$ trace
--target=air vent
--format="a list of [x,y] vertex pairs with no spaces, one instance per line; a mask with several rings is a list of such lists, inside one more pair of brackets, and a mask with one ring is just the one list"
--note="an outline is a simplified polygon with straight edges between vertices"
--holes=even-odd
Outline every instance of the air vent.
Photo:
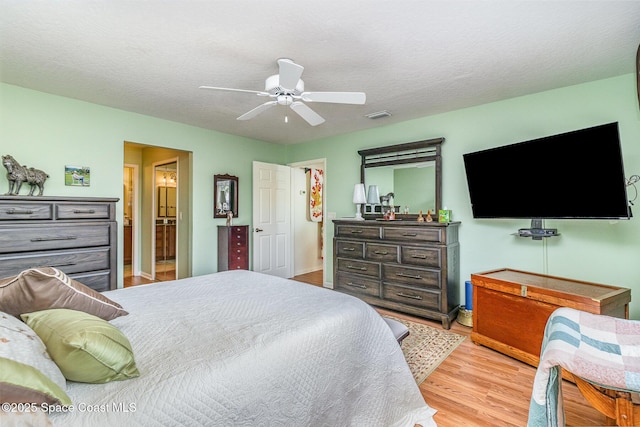
[[386,110],[376,112],[367,114],[364,116],[370,119],[377,119],[391,116],[391,113]]

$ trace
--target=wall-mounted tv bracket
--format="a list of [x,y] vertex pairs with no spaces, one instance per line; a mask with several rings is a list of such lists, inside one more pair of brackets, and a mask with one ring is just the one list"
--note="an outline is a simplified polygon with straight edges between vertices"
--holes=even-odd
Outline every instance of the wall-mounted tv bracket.
[[532,238],[532,240],[542,240],[543,238],[559,236],[561,234],[555,229],[543,228],[543,219],[531,219],[531,228],[525,228],[519,229],[517,234],[513,234],[521,237]]

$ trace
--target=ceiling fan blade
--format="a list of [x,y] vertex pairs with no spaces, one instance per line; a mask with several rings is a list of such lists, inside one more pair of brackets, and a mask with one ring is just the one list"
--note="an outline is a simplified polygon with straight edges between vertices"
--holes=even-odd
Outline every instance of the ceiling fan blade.
[[303,92],[300,96],[303,101],[310,102],[340,103],[345,104],[364,104],[366,101],[366,94],[362,92]]
[[277,105],[277,101],[271,101],[264,103],[242,115],[237,118],[237,120],[248,120],[254,117],[275,105]]
[[326,120],[319,115],[309,107],[303,103],[299,101],[295,101],[290,106],[293,110],[312,126],[316,126],[322,124]]
[[266,92],[262,91],[247,90],[241,89],[227,88],[221,87],[205,86],[201,86],[198,88],[203,89],[217,90],[224,91],[238,92],[251,93],[256,94],[260,96],[269,96],[270,94]]
[[303,66],[296,64],[290,59],[278,59],[279,71],[279,85],[283,88],[290,90],[294,90],[296,87],[304,70]]

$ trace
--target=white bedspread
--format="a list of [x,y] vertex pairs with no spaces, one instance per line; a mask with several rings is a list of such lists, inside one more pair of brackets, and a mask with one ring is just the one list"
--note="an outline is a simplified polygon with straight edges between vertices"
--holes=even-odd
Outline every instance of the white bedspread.
[[432,416],[436,412],[425,403],[396,341],[383,319],[370,307],[358,299],[326,289],[247,271],[233,271],[107,292],[106,296],[121,304],[131,314],[111,321],[130,339],[141,376],[134,379],[95,385],[67,382],[67,390],[74,403],[74,411],[64,414],[51,414],[54,426],[332,426],[435,426]]

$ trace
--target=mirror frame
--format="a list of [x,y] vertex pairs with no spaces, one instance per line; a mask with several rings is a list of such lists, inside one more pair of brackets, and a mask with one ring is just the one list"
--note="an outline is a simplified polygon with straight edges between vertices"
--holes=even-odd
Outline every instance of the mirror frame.
[[[436,138],[432,139],[361,150],[357,151],[361,158],[361,178],[360,182],[366,185],[365,178],[365,172],[366,168],[378,167],[431,161],[435,161],[435,216],[441,208],[442,210],[442,163],[441,146],[445,139],[443,138]],[[379,217],[383,214],[366,214],[365,217]],[[417,212],[414,214],[409,214],[409,216],[418,216]]]
[[[214,177],[214,202],[213,206],[214,212],[214,218],[226,218],[229,211],[233,212],[233,217],[238,218],[238,177],[226,174],[215,174]],[[233,199],[232,205],[229,210],[222,212],[218,212],[217,208],[218,202],[218,185],[224,181],[230,181],[233,183],[231,191],[232,201]]]

